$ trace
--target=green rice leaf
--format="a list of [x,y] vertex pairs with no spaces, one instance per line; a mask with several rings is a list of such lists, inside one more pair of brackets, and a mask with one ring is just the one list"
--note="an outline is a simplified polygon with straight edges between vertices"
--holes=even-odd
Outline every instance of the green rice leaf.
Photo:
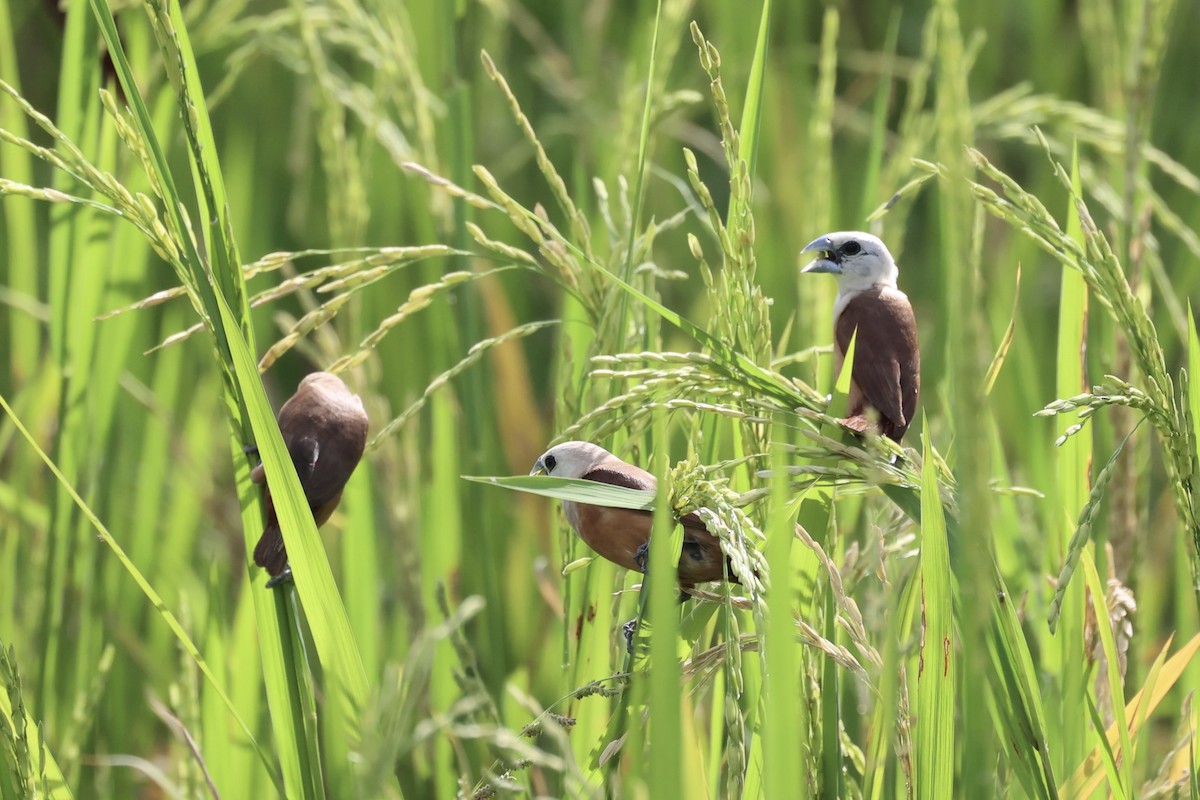
[[[935,800],[952,796],[955,767],[955,688],[957,655],[954,643],[953,620],[954,616],[948,543],[938,481],[928,437],[923,435],[924,449],[921,491],[921,555],[918,569],[921,603],[921,639],[917,685],[917,732],[914,773],[916,796],[922,800]],[[928,431],[928,425],[923,422],[922,431]]]
[[650,511],[655,507],[656,496],[654,492],[624,488],[587,480],[562,478],[547,476],[519,476],[505,477],[461,476],[465,480],[558,499],[609,507]]
[[[308,504],[262,385],[254,358],[238,334],[234,333],[229,339],[235,373],[264,466],[298,592],[328,686],[326,701],[343,706],[337,715],[345,721],[348,729],[336,732],[351,743],[357,742],[357,722],[368,694],[367,678],[343,603],[337,589]],[[219,295],[220,310],[229,331],[237,331],[232,314]],[[265,574],[260,572],[257,577],[265,582]]]
[[249,727],[239,714],[222,685],[174,613],[169,610],[161,597],[138,568],[129,558],[124,550],[58,467],[42,449],[17,416],[4,397],[0,394],[0,404],[22,436],[49,469],[99,535],[100,540],[109,547],[155,609],[165,621],[181,645],[223,700],[230,713],[258,755],[278,790],[283,794],[283,787],[270,759],[254,737]]

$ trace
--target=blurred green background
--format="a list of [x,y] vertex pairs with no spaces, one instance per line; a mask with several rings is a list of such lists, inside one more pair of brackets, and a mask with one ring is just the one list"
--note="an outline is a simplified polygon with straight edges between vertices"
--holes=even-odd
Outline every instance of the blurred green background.
[[[244,264],[281,251],[300,254],[248,281],[249,296],[331,263],[364,274],[363,249],[446,244],[466,254],[412,259],[350,296],[326,324],[294,326],[331,297],[311,284],[252,309],[256,357],[280,340],[294,344],[262,376],[276,409],[307,372],[359,353],[345,376],[381,432],[322,537],[365,670],[372,701],[345,728],[319,714],[299,796],[643,795],[675,773],[680,796],[936,796],[908,737],[921,619],[903,618],[921,530],[863,482],[801,517],[832,558],[882,660],[857,677],[803,643],[787,677],[796,707],[772,746],[757,710],[768,654],[725,656],[715,677],[695,659],[727,636],[728,600],[684,621],[682,711],[665,729],[650,725],[648,761],[630,741],[605,767],[593,760],[611,740],[638,731],[648,697],[567,696],[628,667],[618,624],[637,610],[636,577],[598,562],[560,575],[582,552],[551,500],[460,480],[461,475],[521,475],[574,422],[626,390],[619,379],[585,377],[593,355],[704,350],[558,243],[532,244],[506,212],[457,199],[406,163],[499,203],[473,166],[481,164],[513,201],[550,221],[573,246],[717,337],[729,310],[713,298],[765,295],[770,326],[731,343],[765,366],[778,354],[780,373],[829,393],[829,340],[834,281],[798,277],[800,248],[829,230],[873,230],[889,243],[921,327],[924,417],[905,444],[927,436],[963,494],[951,563],[969,598],[954,627],[960,665],[944,750],[958,796],[1037,795],[1012,759],[1014,733],[988,703],[982,628],[995,593],[975,582],[995,556],[1046,713],[1051,785],[1060,790],[1099,741],[1082,694],[1110,691],[1093,662],[1095,618],[1077,574],[1057,634],[1045,625],[1054,585],[1090,483],[1141,415],[1105,408],[1061,453],[1054,441],[1067,424],[1032,414],[1110,374],[1142,387],[1146,369],[1102,295],[1088,300],[1082,382],[1063,369],[1062,261],[975,200],[966,181],[969,146],[1039,199],[1065,230],[1070,200],[1037,136],[1069,172],[1075,146],[1084,198],[1155,329],[1171,376],[1188,361],[1188,307],[1200,288],[1200,142],[1191,129],[1200,70],[1200,3],[1164,0],[776,3],[762,36],[763,6],[728,2],[453,2],[203,0],[185,3],[176,19],[204,92],[190,107],[210,117],[232,235]],[[120,185],[186,207],[206,261],[213,244],[196,198],[176,65],[139,4],[111,4],[125,53],[179,189],[158,192],[99,98],[104,87],[125,107],[90,3],[0,0],[0,130],[0,393],[191,635],[273,766],[280,722],[267,707],[254,593],[265,591],[247,552],[226,420],[238,402],[208,332],[156,348],[198,319],[182,296],[99,321],[97,317],[181,284],[139,230],[104,209],[32,191],[43,186],[99,202],[101,195],[37,154],[63,148],[11,96],[20,94]],[[170,628],[7,416],[0,423],[0,641],[10,647],[8,722],[21,697],[64,778],[53,797],[172,797],[264,797],[278,786]],[[1150,666],[1173,634],[1172,652],[1197,635],[1196,550],[1154,430],[1140,426],[1102,489],[1092,537],[1119,649],[1128,648],[1125,700],[1159,676]],[[670,413],[670,434],[652,435],[634,397],[569,436],[593,438],[649,468],[652,452],[724,463],[800,437],[787,421],[776,433],[687,408]],[[1191,693],[1200,679],[1195,666],[1170,678],[1170,695],[1136,726],[1134,759],[1090,770],[1117,796],[1197,796]],[[830,578],[808,550],[793,553],[792,609],[835,645],[857,642],[837,621]],[[758,134],[747,141],[753,221],[735,214],[721,121],[744,129],[749,104]],[[723,118],[688,27],[693,20],[720,54]],[[22,797],[22,740],[9,727],[1,791]],[[523,125],[533,130],[590,233],[564,211]],[[688,236],[696,236],[713,268],[752,288],[707,290]],[[714,215],[752,252],[756,269],[732,258],[713,232]],[[310,652],[294,673],[324,708],[321,670]],[[655,736],[681,742],[669,770],[656,761]],[[693,152],[715,214],[689,179],[684,147]],[[519,267],[426,291],[454,271],[479,272]],[[770,483],[727,465],[738,493]],[[563,320],[496,345],[495,339],[529,322]],[[502,258],[483,238],[522,248],[534,259]],[[998,351],[1000,370],[986,396],[982,379]],[[579,721],[570,731],[541,714],[546,709]],[[547,728],[538,738],[516,736],[534,718]],[[484,50],[512,94],[487,75]],[[900,191],[888,214],[867,219]]]

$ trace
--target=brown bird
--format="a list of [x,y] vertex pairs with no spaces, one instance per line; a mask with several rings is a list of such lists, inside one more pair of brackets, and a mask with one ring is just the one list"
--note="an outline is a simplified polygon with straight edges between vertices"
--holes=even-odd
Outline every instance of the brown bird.
[[[361,399],[352,393],[339,377],[325,372],[307,374],[296,392],[279,410],[278,423],[317,526],[324,525],[340,501],[343,489],[362,456],[367,439],[368,421]],[[272,586],[289,576],[287,555],[269,488],[265,489],[267,524],[254,551],[255,564],[268,570],[273,579],[267,585]],[[260,463],[251,473],[252,482],[265,485],[264,466]]]
[[803,268],[802,273],[832,273],[838,277],[839,291],[834,304],[835,371],[840,372],[851,338],[857,329],[856,347],[845,427],[861,433],[875,421],[881,433],[899,443],[913,420],[919,395],[920,369],[916,322],[908,297],[897,288],[898,268],[884,243],[873,235],[861,232],[836,232],[817,238],[800,252],[818,252],[818,258]]
[[[585,543],[599,555],[626,569],[644,573],[653,521],[651,512],[594,505],[562,500],[563,511],[570,525]],[[584,441],[570,441],[552,447],[537,460],[530,474],[544,473],[556,477],[588,480],[637,490],[656,491],[656,479],[652,474],[620,459],[602,447]],[[696,513],[684,515],[680,522],[683,526],[683,543],[678,569],[678,578],[682,587],[690,588],[696,583],[724,580],[739,582],[722,550],[718,539],[710,533]]]

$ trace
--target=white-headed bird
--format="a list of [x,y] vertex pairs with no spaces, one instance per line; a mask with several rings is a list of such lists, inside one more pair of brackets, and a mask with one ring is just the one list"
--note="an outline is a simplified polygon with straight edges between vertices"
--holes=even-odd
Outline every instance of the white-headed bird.
[[[340,501],[344,487],[362,457],[367,439],[368,421],[361,399],[350,391],[340,378],[330,373],[316,372],[304,377],[294,395],[283,405],[278,414],[278,424],[318,528],[327,521]],[[269,488],[265,492],[267,523],[254,551],[255,564],[266,569],[272,577],[271,586],[286,574],[288,559]],[[261,462],[251,473],[253,483],[264,484],[267,479]]]
[[[577,534],[597,554],[626,569],[644,572],[648,545],[653,526],[652,512],[601,506],[562,500],[564,515]],[[584,441],[570,441],[552,447],[538,458],[530,474],[544,473],[556,477],[588,480],[620,487],[656,492],[656,479],[652,474],[620,459],[602,447]],[[689,588],[698,583],[723,580],[738,581],[720,547],[719,540],[708,531],[698,516],[692,512],[679,520],[683,528],[683,543],[678,570],[678,580],[682,587]]]
[[890,252],[879,238],[865,232],[835,232],[816,238],[800,252],[817,252],[817,258],[802,269],[802,273],[831,273],[837,276],[839,289],[834,306],[835,373],[841,370],[846,351],[856,330],[857,336],[847,414],[842,424],[860,434],[873,422],[881,433],[899,443],[914,418],[919,394],[920,366],[916,321],[908,297],[897,288],[898,269]]

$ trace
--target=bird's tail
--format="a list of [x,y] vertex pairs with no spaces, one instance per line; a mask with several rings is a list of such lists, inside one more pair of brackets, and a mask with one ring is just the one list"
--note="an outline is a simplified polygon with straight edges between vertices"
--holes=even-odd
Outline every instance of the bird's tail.
[[282,535],[276,522],[266,527],[256,546],[253,554],[255,563],[259,566],[265,568],[272,577],[279,576],[287,565],[287,556]]

